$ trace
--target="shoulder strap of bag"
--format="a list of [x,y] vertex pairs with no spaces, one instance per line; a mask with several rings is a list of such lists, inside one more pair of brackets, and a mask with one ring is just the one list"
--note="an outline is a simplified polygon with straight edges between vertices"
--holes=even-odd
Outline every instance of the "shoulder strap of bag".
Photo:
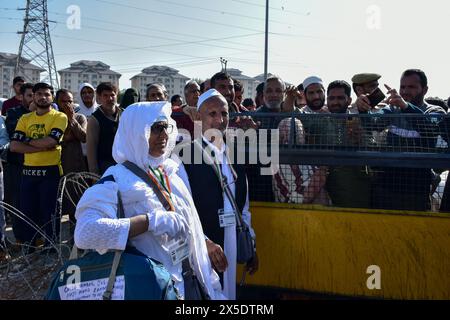
[[[123,250],[116,250],[111,269],[106,289],[102,296],[103,300],[111,300],[112,296],[113,289],[116,277],[117,268],[118,268]],[[118,202],[117,215],[119,219],[121,219],[125,217],[122,199],[120,193],[120,191],[117,192]]]
[[226,177],[221,174],[220,168],[220,164],[216,164],[218,167],[217,171],[213,165],[215,162],[209,155],[203,148],[198,141],[199,140],[194,140],[194,145],[201,150],[201,151],[210,163],[209,165],[211,166],[216,175],[219,180],[219,183],[222,189],[225,193],[231,204],[233,208],[236,213],[237,223],[237,228],[243,228],[245,225],[243,221],[242,214],[240,211],[235,199],[227,182]]
[[102,296],[103,300],[111,300],[114,285],[116,277],[117,268],[118,268],[123,251],[121,250],[116,250],[109,277],[106,289]]
[[140,168],[135,164],[129,161],[125,161],[125,162],[121,164],[124,166],[149,185],[153,190],[157,196],[159,200],[163,206],[167,211],[171,211],[171,206],[167,199],[163,195],[161,190],[156,186],[154,182],[147,174],[147,173]]

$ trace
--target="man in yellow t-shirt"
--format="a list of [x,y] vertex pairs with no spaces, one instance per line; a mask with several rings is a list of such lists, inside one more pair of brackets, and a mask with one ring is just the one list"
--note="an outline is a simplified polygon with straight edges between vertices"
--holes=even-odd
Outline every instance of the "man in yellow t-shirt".
[[[68,122],[65,114],[52,109],[53,95],[53,87],[45,83],[37,83],[33,88],[34,96],[33,100],[37,107],[36,111],[24,115],[20,118],[13,135],[10,147],[11,152],[24,153],[24,163],[22,175],[19,209],[31,220],[45,230],[46,242],[56,239],[58,235],[59,217],[56,213],[56,202],[59,179],[62,174],[61,161],[61,141]],[[26,244],[34,244],[36,237],[36,231],[24,222],[20,222],[15,231],[17,240]],[[30,251],[34,251],[31,246]]]

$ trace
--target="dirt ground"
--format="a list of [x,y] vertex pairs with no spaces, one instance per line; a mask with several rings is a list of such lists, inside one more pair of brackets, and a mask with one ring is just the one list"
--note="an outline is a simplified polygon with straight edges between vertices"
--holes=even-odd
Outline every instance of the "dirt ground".
[[34,248],[35,251],[27,254],[28,247],[19,245],[15,245],[15,240],[10,226],[7,226],[6,234],[9,245],[8,248],[9,260],[0,264],[0,300],[43,300],[50,284],[56,272],[63,263],[68,259],[73,241],[72,231],[73,227],[72,223],[68,220],[68,216],[63,216],[61,224],[61,242],[55,247],[45,247],[41,244]]

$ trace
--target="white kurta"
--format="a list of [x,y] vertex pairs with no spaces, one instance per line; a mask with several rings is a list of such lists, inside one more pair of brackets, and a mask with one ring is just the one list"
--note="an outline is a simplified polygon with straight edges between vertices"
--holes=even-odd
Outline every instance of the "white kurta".
[[[228,269],[224,272],[223,287],[223,293],[225,297],[232,300],[236,300],[236,277],[237,255],[236,230],[236,226],[227,226],[224,231],[224,247],[223,249],[228,262]],[[237,194],[235,184],[230,182],[235,181],[225,154],[225,145],[222,146],[221,150],[219,150],[205,139],[203,140],[208,143],[214,152],[218,161],[221,165],[222,174],[227,178],[228,183],[230,183],[230,189],[233,195]],[[246,201],[242,212],[242,216],[244,221],[249,227],[252,237],[255,238],[255,233],[251,225],[251,215],[249,211],[249,202],[248,189],[247,191]],[[179,167],[179,176],[190,189],[189,179],[183,165]],[[233,211],[232,205],[224,191],[223,195],[224,203],[223,207],[225,212]],[[208,235],[208,230],[204,230],[205,234]],[[218,214],[216,219],[219,219]]]

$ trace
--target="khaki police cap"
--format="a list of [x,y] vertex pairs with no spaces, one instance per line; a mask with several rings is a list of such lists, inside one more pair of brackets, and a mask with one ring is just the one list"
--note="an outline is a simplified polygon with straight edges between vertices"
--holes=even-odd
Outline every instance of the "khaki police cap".
[[360,73],[362,74],[357,74],[352,77],[352,79],[351,79],[354,84],[363,84],[368,83],[374,81],[376,81],[381,78],[381,75],[373,73]]

